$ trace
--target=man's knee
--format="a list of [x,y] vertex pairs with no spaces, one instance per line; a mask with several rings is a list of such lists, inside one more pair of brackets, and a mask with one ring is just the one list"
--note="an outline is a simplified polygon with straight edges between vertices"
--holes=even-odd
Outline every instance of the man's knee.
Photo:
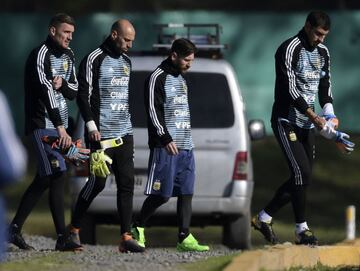
[[164,204],[168,202],[170,198],[171,197],[157,196],[157,199],[160,204]]
[[169,201],[170,197],[166,197],[159,195],[150,195],[150,196],[152,200],[157,202],[158,205],[161,205],[167,203]]
[[49,187],[51,183],[51,175],[49,176],[42,176],[36,175],[33,181],[33,185],[37,185],[35,186],[40,187],[44,189],[45,189]]

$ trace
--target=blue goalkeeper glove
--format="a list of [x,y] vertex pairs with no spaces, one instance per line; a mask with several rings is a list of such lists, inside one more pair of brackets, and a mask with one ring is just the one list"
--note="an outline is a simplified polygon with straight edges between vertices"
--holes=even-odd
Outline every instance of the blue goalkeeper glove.
[[89,158],[90,150],[83,147],[83,145],[81,139],[79,139],[72,143],[69,148],[64,149],[60,147],[59,142],[59,138],[56,136],[42,136],[42,141],[50,145],[52,149],[53,149],[61,153],[64,158],[75,165],[78,166],[86,162]]
[[321,135],[326,138],[332,140],[336,142],[338,147],[342,152],[350,154],[354,149],[355,145],[354,143],[348,140],[351,137],[345,133],[338,131],[336,131],[333,127],[330,122],[326,122],[325,126],[323,128],[320,132],[320,136]]
[[72,143],[68,150],[67,151],[64,155],[64,156],[67,160],[71,162],[77,166],[84,163],[89,159],[89,155],[90,151],[89,149],[80,148],[73,143]]
[[332,114],[323,114],[321,115],[332,128],[337,129],[339,124],[339,120],[337,119],[336,115]]
[[322,115],[321,116],[327,121],[338,117],[335,116],[337,115],[331,114],[324,114]]
[[336,131],[336,137],[335,141],[337,145],[338,148],[344,153],[350,154],[353,150],[354,151],[355,144],[347,139],[349,139],[351,137],[347,134],[342,132]]

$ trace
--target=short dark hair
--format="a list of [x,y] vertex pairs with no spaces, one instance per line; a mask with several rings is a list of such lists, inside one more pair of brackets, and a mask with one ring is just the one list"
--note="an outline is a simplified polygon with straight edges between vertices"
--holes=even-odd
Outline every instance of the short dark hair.
[[179,57],[183,58],[189,56],[189,55],[197,52],[197,49],[194,43],[187,39],[183,38],[178,38],[180,39],[177,39],[172,43],[171,52],[175,52],[178,56]]
[[324,29],[325,30],[329,30],[331,25],[331,21],[329,15],[322,11],[313,11],[308,14],[306,21],[307,22],[313,27],[315,28],[320,27]]
[[119,20],[118,20],[114,22],[111,27],[111,31],[115,31],[113,30],[118,31],[119,31],[120,27],[119,22]]
[[58,27],[60,24],[65,23],[75,26],[75,20],[71,16],[64,13],[57,13],[59,14],[55,14],[51,19],[49,25],[49,27]]

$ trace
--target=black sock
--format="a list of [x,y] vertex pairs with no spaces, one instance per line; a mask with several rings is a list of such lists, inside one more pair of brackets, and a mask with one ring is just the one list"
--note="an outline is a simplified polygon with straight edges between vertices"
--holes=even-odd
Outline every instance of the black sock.
[[264,209],[266,213],[270,215],[270,216],[274,216],[277,212],[280,209],[291,201],[292,181],[288,180],[279,187],[276,192],[274,196]]
[[[188,235],[191,221],[192,209],[192,195],[180,195],[179,197],[178,195],[177,206],[177,213],[179,229],[179,241],[180,239],[180,233],[185,233],[186,235],[181,241],[187,237]],[[182,239],[183,235],[181,235]]]
[[64,209],[64,179],[63,174],[55,174],[57,175],[53,175],[49,178],[51,178],[49,188],[49,205],[53,220],[55,227],[57,235],[64,234],[66,230],[65,224]]
[[161,196],[149,195],[144,202],[141,210],[140,215],[137,220],[137,225],[141,227],[145,227],[146,223],[151,216],[155,213],[156,209],[169,200],[169,198],[166,198]]
[[17,224],[10,224],[10,225],[9,229],[10,233],[14,233],[18,234],[22,231],[21,230]]
[[57,242],[61,243],[65,242],[65,236],[66,238],[65,234],[57,234]]
[[190,232],[189,233],[189,229],[181,229],[179,232],[178,237],[179,243],[180,243],[189,236]]
[[297,223],[301,223],[305,221],[306,221],[306,198],[307,186],[295,186],[292,193],[292,202],[295,219],[296,224]]
[[79,194],[75,206],[71,219],[71,225],[75,227],[76,228],[81,228],[81,221],[93,200],[104,188],[105,186],[105,179],[103,178],[95,178],[94,175],[90,175],[89,180],[82,189]]
[[18,208],[14,218],[13,219],[11,224],[14,225],[16,224],[18,226],[19,232],[21,232],[23,224],[42,195],[45,190],[49,187],[50,181],[50,177],[46,176],[45,177],[41,177],[37,174],[34,178],[33,182],[30,185],[25,192],[22,197]]

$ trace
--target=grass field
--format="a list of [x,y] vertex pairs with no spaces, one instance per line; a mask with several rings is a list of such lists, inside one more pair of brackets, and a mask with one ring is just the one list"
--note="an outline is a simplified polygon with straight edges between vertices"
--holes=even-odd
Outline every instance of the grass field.
[[[308,206],[307,211],[308,223],[320,240],[321,244],[330,244],[343,240],[345,236],[345,210],[348,205],[354,205],[360,208],[359,192],[360,188],[360,174],[358,166],[360,162],[360,153],[357,149],[350,155],[340,154],[333,143],[318,137],[314,170],[313,182],[308,194]],[[252,151],[255,173],[255,188],[253,197],[252,208],[253,213],[258,212],[271,198],[275,190],[288,176],[288,169],[278,145],[271,136],[253,144]],[[47,197],[44,196],[26,223],[24,229],[25,233],[32,234],[39,234],[54,238],[54,230],[47,204]],[[279,212],[274,221],[274,227],[281,240],[293,241],[293,218],[290,204]],[[176,228],[161,228],[157,227],[149,229],[147,237],[154,246],[173,246],[176,241]],[[6,192],[10,212],[8,217],[12,217],[22,194],[31,181],[30,173],[23,183],[15,187],[9,188]],[[201,241],[211,244],[221,243],[221,227],[207,227],[203,229],[197,228],[191,229]],[[99,243],[104,244],[113,243],[114,238],[118,233],[118,226],[98,226]],[[200,262],[196,264],[186,265],[189,270],[199,269],[204,270],[221,270],[231,258],[218,259],[219,264],[215,268],[210,259],[208,263]],[[253,232],[252,239],[254,247],[258,248],[266,244],[258,233]],[[360,135],[351,136],[358,147],[360,143]],[[341,270],[343,269],[326,269],[326,266],[311,270]],[[69,210],[66,214],[67,223],[69,220]],[[66,203],[69,208],[68,197]]]

